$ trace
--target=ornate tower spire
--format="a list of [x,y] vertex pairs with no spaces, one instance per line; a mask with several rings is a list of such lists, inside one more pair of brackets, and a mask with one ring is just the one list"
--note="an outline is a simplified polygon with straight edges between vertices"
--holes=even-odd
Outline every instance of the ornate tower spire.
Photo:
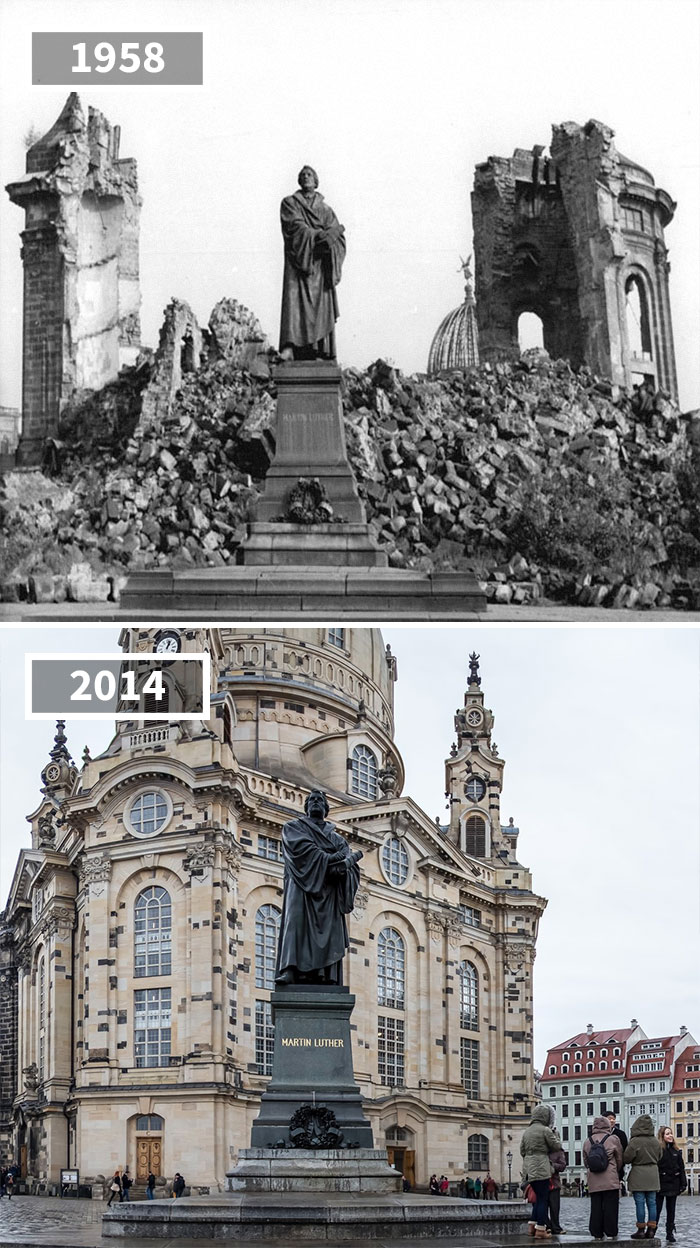
[[56,733],[54,739],[54,744],[49,754],[49,761],[41,772],[43,791],[47,796],[60,798],[67,795],[72,789],[78,774],[77,769],[68,749],[65,731],[65,720],[58,719],[56,723]]

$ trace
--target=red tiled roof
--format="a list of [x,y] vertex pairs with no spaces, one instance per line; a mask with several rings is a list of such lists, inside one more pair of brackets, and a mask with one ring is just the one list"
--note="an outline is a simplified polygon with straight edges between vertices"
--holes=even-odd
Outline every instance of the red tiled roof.
[[[700,1081],[700,1070],[687,1070],[688,1066],[700,1066],[700,1045],[696,1044],[688,1046],[678,1055],[676,1062],[672,1093],[676,1093],[690,1091],[685,1086],[685,1079],[696,1079]],[[692,1090],[698,1092],[698,1088]]]
[[[673,1059],[673,1047],[681,1037],[677,1035],[672,1037],[651,1038],[637,1042],[627,1053],[626,1070],[626,1079],[637,1078],[641,1074],[655,1075],[659,1077],[668,1076]],[[660,1052],[663,1059],[663,1069],[650,1072],[640,1072],[632,1074],[631,1067],[632,1063],[653,1060],[657,1060]]]
[[[636,1028],[597,1030],[590,1033],[586,1031],[577,1034],[548,1051],[542,1082],[596,1074],[614,1074],[622,1078],[626,1042]],[[615,1059],[610,1052],[603,1060],[607,1063],[605,1071],[600,1070],[600,1055],[597,1051],[595,1058],[587,1058],[586,1049],[593,1046],[597,1050],[611,1046],[622,1048],[622,1053]],[[575,1050],[581,1050],[582,1054],[581,1061],[582,1071],[573,1072],[574,1054]],[[568,1072],[561,1073],[562,1055],[567,1051],[570,1055]],[[591,1060],[594,1066],[593,1071],[586,1071],[585,1066]],[[613,1070],[612,1060],[620,1061],[621,1065]],[[557,1068],[554,1074],[549,1073],[550,1064]]]

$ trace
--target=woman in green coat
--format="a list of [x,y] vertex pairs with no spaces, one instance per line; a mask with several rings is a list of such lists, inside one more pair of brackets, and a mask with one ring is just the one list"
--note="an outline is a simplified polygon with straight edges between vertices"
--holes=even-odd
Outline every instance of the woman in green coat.
[[530,1124],[525,1130],[521,1139],[520,1152],[523,1159],[522,1178],[529,1183],[535,1193],[535,1202],[533,1208],[534,1225],[530,1223],[530,1230],[536,1239],[550,1238],[551,1233],[546,1226],[548,1210],[549,1181],[554,1171],[549,1154],[558,1152],[562,1146],[559,1136],[551,1129],[552,1115],[550,1108],[544,1105],[539,1105],[534,1110]]
[[628,1189],[633,1195],[636,1209],[637,1227],[636,1233],[632,1234],[631,1239],[654,1238],[657,1222],[656,1194],[660,1187],[658,1163],[664,1150],[655,1135],[652,1119],[649,1115],[641,1115],[635,1122],[631,1129],[629,1142],[624,1152],[623,1162],[631,1166],[627,1182]]

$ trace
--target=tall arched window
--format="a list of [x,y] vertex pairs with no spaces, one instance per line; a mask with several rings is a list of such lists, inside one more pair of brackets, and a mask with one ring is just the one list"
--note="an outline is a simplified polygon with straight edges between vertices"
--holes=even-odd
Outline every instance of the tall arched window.
[[45,1077],[45,1051],[46,1029],[46,984],[45,961],[42,956],[38,970],[38,982],[39,986],[38,995],[39,999],[38,1018],[39,1025],[38,1042],[38,1062],[39,1082],[43,1081]]
[[375,798],[377,794],[377,759],[373,752],[364,744],[359,744],[353,750],[351,762],[352,786],[352,792],[367,799]]
[[543,320],[535,313],[527,311],[520,314],[517,327],[519,348],[521,352],[535,348],[544,349]]
[[625,294],[626,318],[629,348],[632,355],[642,359],[652,360],[652,350],[649,312],[647,294],[645,287],[639,276],[632,274],[625,283]]
[[274,986],[278,941],[280,928],[281,912],[276,906],[268,904],[261,907],[256,913],[255,926],[255,987],[273,990]]
[[134,975],[138,977],[167,975],[171,973],[172,914],[170,894],[161,886],[152,886],[140,893],[136,899],[134,910]]
[[386,1007],[404,1009],[405,981],[405,946],[401,936],[394,928],[386,927],[380,932],[377,943],[378,951],[378,1004]]
[[478,1016],[478,973],[475,966],[471,962],[464,960],[460,964],[460,1027],[469,1030],[478,1030],[479,1025]]
[[486,853],[486,823],[482,816],[474,814],[468,817],[465,826],[465,852],[470,855],[475,856],[484,857]]
[[475,1134],[468,1137],[468,1163],[467,1167],[468,1171],[489,1171],[489,1143],[487,1137],[480,1134]]

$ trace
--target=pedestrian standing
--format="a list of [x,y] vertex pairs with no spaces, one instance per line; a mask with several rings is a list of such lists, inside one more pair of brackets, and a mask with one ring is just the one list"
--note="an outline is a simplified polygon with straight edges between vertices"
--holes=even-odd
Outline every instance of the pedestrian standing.
[[623,1158],[624,1162],[631,1166],[628,1178],[628,1190],[633,1194],[636,1211],[636,1232],[631,1235],[632,1239],[654,1238],[657,1222],[656,1195],[660,1187],[659,1169],[658,1164],[663,1151],[661,1143],[654,1134],[653,1122],[649,1115],[644,1114],[637,1118],[631,1129],[630,1139]]
[[551,1129],[552,1115],[550,1108],[545,1105],[538,1105],[534,1110],[530,1123],[521,1137],[520,1152],[523,1159],[522,1174],[523,1180],[530,1184],[535,1194],[532,1217],[528,1225],[529,1232],[537,1239],[546,1239],[552,1236],[546,1225],[548,1205],[549,1185],[553,1170],[549,1155],[558,1151],[562,1148],[559,1136]]
[[657,1198],[657,1224],[661,1222],[664,1201],[666,1205],[666,1244],[675,1244],[675,1213],[677,1196],[685,1190],[687,1182],[682,1154],[676,1143],[674,1133],[670,1127],[661,1127],[658,1132],[658,1138],[662,1146],[663,1151],[658,1163],[659,1170],[660,1188]]
[[8,1200],[11,1199],[13,1193],[15,1178],[13,1170],[12,1169],[7,1172],[5,1183],[5,1187]]
[[129,1175],[128,1166],[123,1170],[122,1181],[123,1198],[127,1203],[130,1199],[129,1192],[133,1181]]
[[561,1185],[560,1173],[566,1168],[568,1160],[566,1153],[562,1149],[549,1155],[553,1170],[550,1182],[548,1197],[548,1213],[547,1226],[554,1235],[564,1233],[561,1227],[560,1220]]
[[185,1185],[185,1181],[182,1175],[176,1171],[173,1182],[173,1191],[175,1198],[180,1198],[184,1191]]
[[496,1199],[497,1183],[488,1171],[484,1183],[484,1194],[486,1199]]
[[154,1192],[156,1180],[155,1175],[151,1172],[149,1172],[146,1185],[146,1195],[147,1199],[152,1200],[154,1199]]
[[617,1237],[618,1231],[620,1181],[623,1154],[620,1141],[610,1129],[608,1118],[602,1115],[594,1119],[591,1135],[583,1143],[583,1160],[588,1173],[588,1186],[590,1197],[590,1209],[589,1230],[592,1237],[598,1240]]
[[107,1207],[110,1207],[115,1195],[119,1195],[120,1203],[123,1195],[120,1170],[116,1169],[113,1175],[110,1184],[110,1195],[107,1203]]
[[429,1190],[431,1194],[435,1195],[439,1195],[439,1183],[436,1174],[432,1174],[429,1181]]
[[476,1199],[480,1199],[482,1192],[482,1185],[480,1177],[477,1177],[474,1183],[474,1195]]
[[467,1175],[466,1182],[466,1194],[467,1198],[474,1198],[474,1181],[472,1177]]
[[449,1182],[446,1176],[443,1174],[440,1179],[439,1189],[442,1196],[446,1196],[449,1195]]

